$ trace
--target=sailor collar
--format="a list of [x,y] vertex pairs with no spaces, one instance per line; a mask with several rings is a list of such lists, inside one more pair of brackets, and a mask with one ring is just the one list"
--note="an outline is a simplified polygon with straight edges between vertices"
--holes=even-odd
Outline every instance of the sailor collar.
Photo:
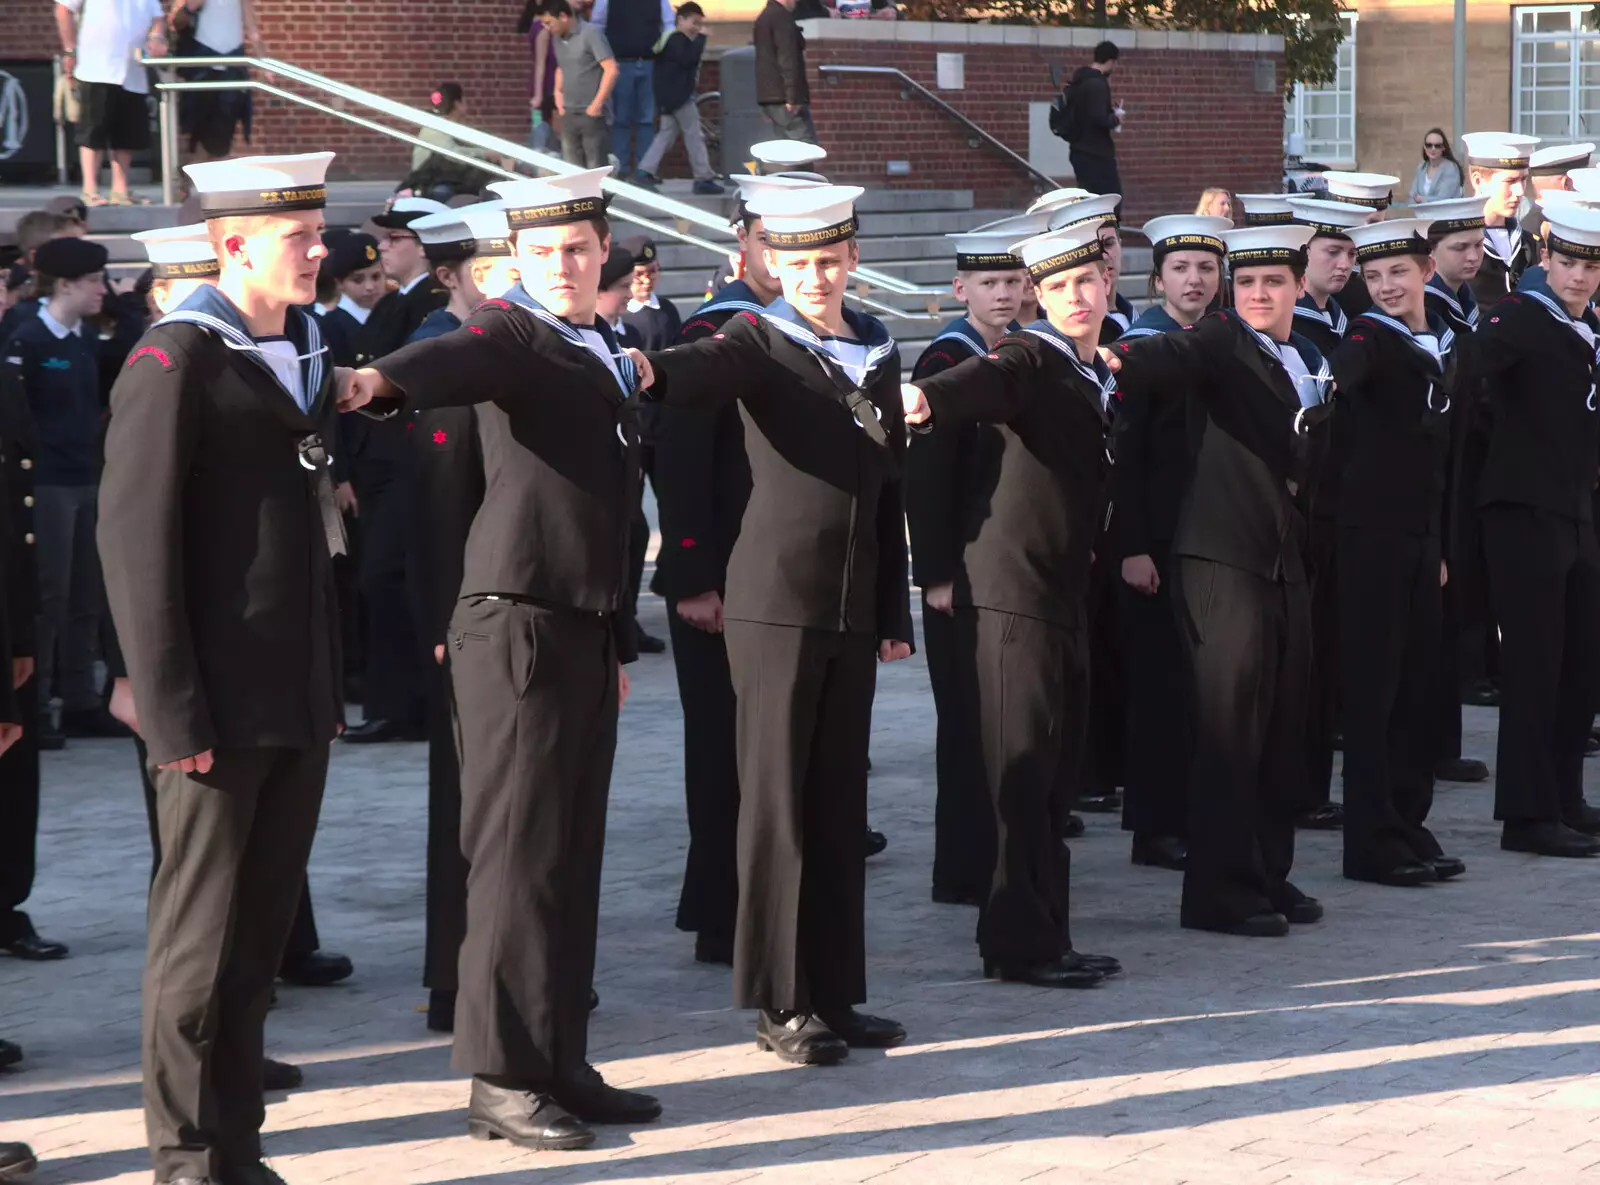
[[[955,318],[944,326],[930,343],[930,347],[941,342],[959,342],[967,347],[974,356],[986,356],[989,352],[989,347],[978,330],[967,316],[963,315]],[[1019,331],[1021,327],[1015,320],[1007,326],[1006,333],[1011,334]]]
[[1596,350],[1596,339],[1600,329],[1600,324],[1592,307],[1586,309],[1581,317],[1573,318],[1545,282],[1518,289],[1519,294],[1533,298],[1546,308],[1551,315],[1574,331],[1592,351]]
[[[590,359],[599,361],[577,328],[562,318],[552,313],[528,293],[520,280],[500,296],[484,303],[515,305],[550,328]],[[611,327],[601,318],[597,318],[592,328],[601,338],[611,355],[616,371],[613,376],[621,387],[624,398],[632,396],[638,387],[638,371],[633,359],[623,352]]]
[[725,310],[730,313],[745,312],[758,316],[764,312],[766,307],[758,298],[753,289],[743,280],[737,280],[727,285],[703,303],[692,315],[698,315]]
[[1334,296],[1329,297],[1326,309],[1320,308],[1313,297],[1307,292],[1296,303],[1293,315],[1322,323],[1337,336],[1343,337],[1348,327],[1348,318]]
[[1455,316],[1471,328],[1477,328],[1479,317],[1479,308],[1470,285],[1464,283],[1458,292],[1453,292],[1445,281],[1436,273],[1427,283],[1427,292],[1438,297]]
[[1133,322],[1122,336],[1126,338],[1134,338],[1157,335],[1164,333],[1179,331],[1185,328],[1174,319],[1162,304],[1150,307]]
[[1022,332],[1032,335],[1060,352],[1073,366],[1078,373],[1098,390],[1102,412],[1109,414],[1118,395],[1115,377],[1096,352],[1091,363],[1085,363],[1078,354],[1076,343],[1046,319],[1042,318],[1023,328]]
[[[162,317],[156,324],[186,323],[196,325],[216,335],[231,349],[247,355],[270,376],[275,386],[293,401],[293,393],[287,390],[265,359],[264,352],[249,332],[236,306],[214,285],[200,285],[176,309]],[[315,404],[329,370],[324,357],[328,352],[318,321],[297,305],[286,310],[285,334],[297,349],[305,397],[309,405]]]
[[[838,369],[837,361],[801,314],[781,297],[759,313],[767,324],[820,358],[827,367]],[[894,354],[897,345],[879,320],[844,307],[842,311],[844,321],[856,335],[856,339],[865,349],[865,367],[860,387],[867,386],[879,366]]]
[[[1296,350],[1307,367],[1308,379],[1312,381],[1317,404],[1326,402],[1330,394],[1333,378],[1329,363],[1309,339],[1291,331],[1288,341],[1281,344]],[[1280,351],[1280,344],[1252,326],[1236,313],[1234,319],[1255,341],[1258,347],[1285,375],[1294,387],[1294,375],[1289,371]]]
[[[1425,369],[1434,378],[1442,377],[1444,370],[1443,358],[1454,345],[1455,334],[1443,318],[1433,314],[1427,314],[1427,331],[1437,339],[1439,350],[1437,357],[1420,342],[1416,333],[1404,323],[1374,308],[1362,313],[1358,319],[1382,326],[1401,338],[1422,363]],[[1430,382],[1428,402],[1431,409],[1433,388]],[[1448,411],[1450,403],[1447,397],[1444,407],[1437,410]]]

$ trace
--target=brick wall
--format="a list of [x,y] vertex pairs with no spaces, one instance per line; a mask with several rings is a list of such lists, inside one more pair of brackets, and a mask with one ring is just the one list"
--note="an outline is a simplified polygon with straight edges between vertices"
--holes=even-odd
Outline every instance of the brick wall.
[[[901,83],[892,77],[821,76],[816,67],[833,63],[897,67],[933,90],[937,51],[964,52],[965,89],[935,93],[1021,156],[1028,157],[1028,103],[1054,97],[1049,68],[1053,62],[1073,68],[1089,59],[1088,49],[1056,44],[952,44],[945,40],[846,40],[847,32],[830,28],[825,39],[812,38],[807,49],[813,115],[821,143],[829,149],[828,176],[875,186],[972,188],[979,205],[1016,205],[1028,201],[1036,186],[1027,171],[987,146],[969,147],[967,128],[916,94],[901,99]],[[1126,214],[1137,221],[1162,213],[1191,211],[1202,188],[1217,184],[1245,192],[1279,189],[1282,171],[1280,95],[1254,91],[1253,72],[1256,59],[1270,56],[1281,73],[1281,51],[1197,49],[1128,48],[1123,53],[1112,82],[1114,94],[1129,108],[1129,128],[1117,138],[1119,167],[1127,200]],[[885,160],[909,160],[910,175],[886,177]],[[1009,30],[1005,33],[1062,34],[1069,30]],[[1098,38],[1096,31],[1076,29],[1069,32]]]
[[48,58],[60,48],[54,20],[54,0],[0,0],[0,28],[5,32],[0,38],[0,57],[25,59]]

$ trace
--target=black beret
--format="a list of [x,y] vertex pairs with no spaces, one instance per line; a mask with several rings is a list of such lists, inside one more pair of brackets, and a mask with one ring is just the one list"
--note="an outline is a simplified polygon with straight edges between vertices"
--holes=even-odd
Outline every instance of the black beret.
[[625,278],[631,279],[634,266],[634,256],[625,244],[613,243],[600,272],[599,289],[605,291]]
[[656,245],[652,239],[643,235],[637,235],[622,240],[622,245],[629,253],[635,266],[644,266],[656,260],[658,254]]
[[69,195],[61,195],[50,200],[45,208],[48,213],[59,216],[67,216],[83,222],[88,222],[87,206],[82,199]]
[[9,290],[15,290],[28,283],[31,278],[31,273],[26,264],[19,259],[11,265],[5,279],[5,287]]
[[379,264],[380,256],[377,240],[370,235],[352,232],[330,245],[331,273],[335,279],[343,279],[356,271]]
[[35,255],[35,266],[38,272],[61,279],[73,280],[104,269],[108,260],[108,251],[102,244],[79,237],[68,236],[49,240],[38,248]]

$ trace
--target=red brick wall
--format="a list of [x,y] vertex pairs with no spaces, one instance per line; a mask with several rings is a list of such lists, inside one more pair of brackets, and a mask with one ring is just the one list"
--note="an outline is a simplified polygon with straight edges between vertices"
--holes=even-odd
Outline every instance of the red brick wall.
[[0,57],[25,59],[36,58],[48,58],[61,47],[54,22],[55,0],[0,0],[0,29],[5,31],[0,37]]
[[[815,39],[807,47],[813,115],[820,141],[828,150],[829,178],[880,187],[973,188],[979,206],[1024,204],[1035,188],[1029,174],[988,146],[968,147],[968,129],[918,95],[900,99],[901,83],[892,77],[819,76],[816,67],[830,63],[897,67],[933,90],[937,51],[964,52],[965,90],[938,92],[952,106],[1026,159],[1028,150],[1028,102],[1051,100],[1050,64],[1088,61],[1088,50],[1049,46],[829,40]],[[1123,54],[1113,80],[1114,95],[1129,108],[1129,129],[1117,137],[1118,163],[1127,200],[1126,214],[1137,220],[1163,213],[1191,212],[1202,188],[1216,184],[1247,193],[1280,188],[1282,171],[1282,99],[1276,94],[1257,94],[1253,88],[1253,61],[1271,55],[1281,64],[1281,54],[1140,48]],[[885,176],[885,160],[909,160],[912,172],[901,179]]]

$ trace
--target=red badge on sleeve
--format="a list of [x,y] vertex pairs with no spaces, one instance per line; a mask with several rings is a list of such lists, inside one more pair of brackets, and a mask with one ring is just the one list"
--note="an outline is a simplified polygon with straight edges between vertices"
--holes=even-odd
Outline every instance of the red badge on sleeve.
[[443,445],[447,443],[448,439],[447,433],[441,429],[437,429],[432,434],[432,440],[437,445]]
[[163,350],[154,346],[144,346],[134,351],[128,359],[127,366],[130,367],[141,358],[147,356],[154,356],[164,369],[170,371],[174,369],[174,365],[169,355]]

